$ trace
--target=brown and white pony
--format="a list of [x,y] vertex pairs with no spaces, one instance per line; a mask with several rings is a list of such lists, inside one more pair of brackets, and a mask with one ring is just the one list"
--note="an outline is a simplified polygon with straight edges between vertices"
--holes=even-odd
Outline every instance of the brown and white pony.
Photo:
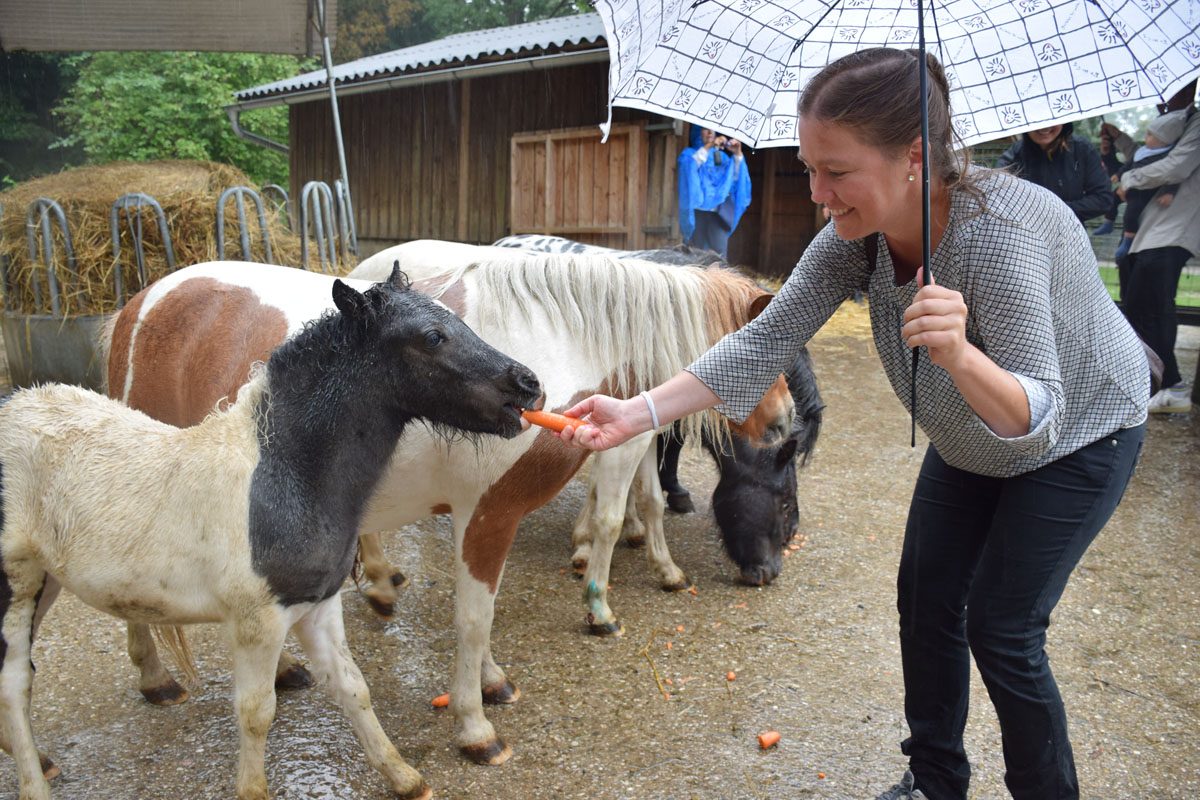
[[[235,704],[241,737],[236,793],[241,800],[267,800],[264,752],[276,705],[273,678],[286,635],[292,629],[349,720],[371,763],[401,797],[428,799],[432,791],[389,741],[370,705],[369,690],[345,643],[340,590],[353,567],[361,517],[406,428],[485,441],[479,434],[519,435],[521,408],[540,404],[541,390],[531,371],[483,343],[461,320],[396,275],[363,295],[340,281],[325,282],[326,300],[337,306],[273,351],[232,405],[185,430],[165,424],[95,392],[56,383],[19,391],[0,407],[0,731],[18,766],[21,800],[48,800],[51,794],[30,725],[31,647],[37,624],[62,587],[97,609],[127,620],[159,624],[222,623],[232,650]],[[243,320],[227,316],[218,323],[223,331]]]
[[[624,529],[631,544],[647,544],[647,558],[664,590],[677,591],[689,588],[691,582],[670,556],[663,529],[664,507],[659,481],[655,437],[648,435],[596,455],[590,468],[588,494],[571,533],[573,567],[584,575],[587,630],[597,635],[619,635],[623,628],[608,603],[609,574],[615,545]],[[657,262],[656,271],[665,263],[703,277],[708,295],[702,317],[682,307],[681,334],[663,333],[655,346],[694,355],[695,337],[688,339],[689,328],[709,344],[745,323],[762,309],[772,296],[741,273],[716,266],[683,268],[680,261]],[[418,240],[388,248],[358,264],[349,277],[375,281],[395,264],[420,279],[436,283],[452,264],[462,268],[482,261],[523,263],[533,257],[564,258],[564,253],[547,254],[501,246],[482,247],[434,240]],[[748,454],[757,445],[776,445],[791,433],[792,396],[782,375],[745,425],[730,425],[735,442],[743,446],[742,472],[755,471],[754,479],[774,479],[780,470],[757,468]],[[761,492],[726,492],[725,503],[735,515],[750,517],[763,524],[753,548],[764,550],[763,563],[780,559],[780,552],[796,529],[795,518],[745,506],[756,502],[785,500],[783,504],[795,511],[795,481],[792,469],[791,490],[767,497]],[[387,561],[377,535],[364,535],[361,552],[373,605],[382,612],[390,611],[400,579]],[[569,257],[587,259],[599,264],[626,260],[635,271],[648,263],[615,251],[570,252]],[[488,324],[498,327],[504,323],[503,295],[477,287],[476,301],[482,310],[494,307],[498,314]],[[750,306],[744,314],[730,314],[740,306],[728,303],[728,295],[745,297]],[[720,450],[729,450],[729,435],[706,438]]]
[[[504,260],[480,261],[481,253],[456,264],[443,246],[434,265],[405,264],[417,288],[431,292],[463,318],[484,340],[534,369],[543,384],[547,408],[562,410],[597,389],[628,395],[668,379],[724,332],[744,324],[769,297],[749,280],[730,274],[593,258],[528,256],[510,251]],[[490,636],[496,591],[520,519],[555,496],[579,468],[587,453],[564,445],[548,432],[531,430],[516,438],[457,445],[413,429],[403,440],[363,520],[362,533],[391,531],[430,514],[451,514],[455,532],[457,653],[451,689],[451,708],[458,721],[457,744],[478,763],[501,763],[511,754],[483,713],[482,702],[514,702],[520,694],[491,656]],[[323,310],[332,278],[295,269],[215,261],[179,270],[133,298],[115,321],[109,358],[110,392],[152,415],[184,426],[222,397],[235,394],[251,363]],[[131,629],[145,668],[151,660],[166,681],[145,629]],[[782,402],[769,423],[785,429],[790,423],[791,401]],[[720,419],[712,414],[694,425],[721,437]],[[220,334],[240,329],[240,337]]]

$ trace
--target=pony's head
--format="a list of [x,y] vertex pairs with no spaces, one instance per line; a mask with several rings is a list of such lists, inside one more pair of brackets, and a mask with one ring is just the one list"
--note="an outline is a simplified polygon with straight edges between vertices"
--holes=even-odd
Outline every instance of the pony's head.
[[468,432],[498,434],[509,439],[521,432],[521,409],[540,407],[545,400],[538,380],[531,370],[488,345],[455,314],[431,298],[413,289],[397,262],[389,279],[361,293],[338,279],[333,283],[333,300],[353,338],[374,353],[380,402],[391,405],[396,415],[425,419],[435,424]]

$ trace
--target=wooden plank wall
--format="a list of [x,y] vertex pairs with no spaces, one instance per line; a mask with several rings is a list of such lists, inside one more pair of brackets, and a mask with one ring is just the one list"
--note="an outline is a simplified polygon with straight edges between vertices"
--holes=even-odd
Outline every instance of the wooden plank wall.
[[[437,238],[487,244],[509,233],[511,138],[516,133],[599,125],[606,117],[607,63],[596,63],[423,85],[340,97],[339,104],[360,242],[380,246],[417,238]],[[816,228],[805,182],[791,150],[748,152],[754,192],[752,204],[730,243],[731,260],[770,275],[786,275]],[[678,242],[675,159],[687,138],[676,134],[663,118],[619,107],[612,121],[648,123],[642,239],[646,247],[669,246]],[[304,182],[317,178],[331,184],[339,176],[329,102],[314,101],[291,106],[291,190],[297,201]],[[571,203],[595,208],[601,194],[615,202],[597,182],[592,182],[588,199],[578,193]],[[765,213],[764,187],[768,164],[773,165],[775,191],[769,215]],[[768,248],[759,236],[768,219],[775,220]],[[581,152],[577,152],[559,168],[579,170]],[[545,186],[544,172],[535,185]],[[585,183],[574,181],[581,194]]]

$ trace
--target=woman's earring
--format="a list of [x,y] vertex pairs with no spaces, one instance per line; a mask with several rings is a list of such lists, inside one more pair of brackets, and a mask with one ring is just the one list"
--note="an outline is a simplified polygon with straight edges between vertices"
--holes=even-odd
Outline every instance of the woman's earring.
[[915,176],[912,172],[907,175],[907,180],[912,183],[915,179]]

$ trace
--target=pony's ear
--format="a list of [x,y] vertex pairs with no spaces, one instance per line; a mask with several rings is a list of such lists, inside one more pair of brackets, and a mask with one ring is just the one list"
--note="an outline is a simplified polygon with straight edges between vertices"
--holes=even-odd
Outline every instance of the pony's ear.
[[397,259],[394,263],[388,282],[392,287],[400,291],[407,291],[411,286],[411,279],[400,269],[400,263]]
[[749,317],[752,321],[762,312],[773,298],[773,294],[766,292],[756,297],[751,303],[749,313]]
[[367,298],[362,294],[339,279],[335,279],[332,289],[332,295],[335,305],[344,316],[353,320],[363,318],[367,308]]
[[793,435],[788,437],[780,447],[775,456],[775,464],[777,469],[782,469],[787,463],[793,459],[796,453],[798,445],[798,441],[797,437]]

